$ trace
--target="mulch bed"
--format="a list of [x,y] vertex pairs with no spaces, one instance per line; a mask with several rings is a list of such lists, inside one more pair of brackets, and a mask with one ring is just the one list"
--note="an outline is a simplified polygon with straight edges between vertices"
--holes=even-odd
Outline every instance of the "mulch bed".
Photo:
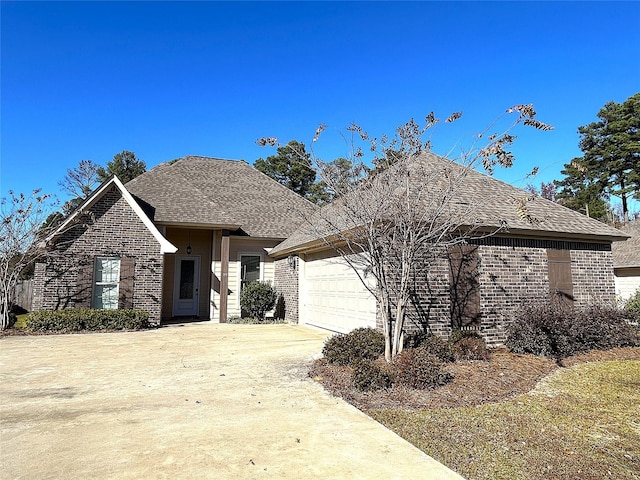
[[351,386],[351,368],[329,365],[324,359],[316,360],[311,367],[309,376],[323,384],[324,388],[332,394],[340,397],[362,410],[443,408],[470,407],[490,403],[498,403],[531,391],[541,379],[557,369],[588,362],[612,360],[640,360],[640,348],[627,347],[603,351],[593,351],[573,356],[558,362],[554,359],[512,353],[505,349],[492,349],[489,361],[460,361],[446,365],[445,369],[455,377],[452,382],[433,390],[416,390],[404,387],[395,387],[374,392],[360,392]]

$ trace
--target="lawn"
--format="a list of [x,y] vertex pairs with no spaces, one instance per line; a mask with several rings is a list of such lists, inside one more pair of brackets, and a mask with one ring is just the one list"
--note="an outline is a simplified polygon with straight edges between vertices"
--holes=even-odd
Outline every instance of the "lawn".
[[527,355],[515,355],[503,350],[494,352],[490,361],[460,362],[451,366],[455,381],[438,389],[424,392],[401,389],[365,393],[353,391],[348,385],[346,367],[339,372],[326,370],[336,368],[317,363],[312,372],[329,390],[354,404],[372,417],[469,480],[493,479],[640,479],[640,348],[622,348],[604,352],[593,352],[566,359],[561,367],[551,360]]

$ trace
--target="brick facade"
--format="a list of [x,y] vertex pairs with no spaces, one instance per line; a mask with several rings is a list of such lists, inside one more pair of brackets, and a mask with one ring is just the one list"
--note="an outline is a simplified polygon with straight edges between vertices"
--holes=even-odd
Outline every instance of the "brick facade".
[[299,315],[298,309],[299,303],[299,261],[298,257],[292,257],[292,262],[287,258],[283,258],[275,261],[275,270],[274,287],[277,292],[283,296],[284,302],[284,320],[289,323],[298,323]]
[[148,311],[152,322],[159,323],[162,297],[163,259],[158,242],[125,200],[117,187],[113,186],[84,214],[81,222],[57,237],[46,262],[36,265],[33,310],[47,309],[53,310],[91,305],[93,265],[95,257],[120,257],[122,264],[133,264],[133,276],[126,281],[133,286],[132,298],[126,303],[134,308]]
[[[496,237],[478,241],[478,277],[480,293],[480,323],[470,328],[477,328],[491,345],[502,344],[506,338],[506,331],[517,309],[524,303],[548,298],[550,289],[547,254],[547,249],[561,249],[570,251],[574,306],[581,307],[593,304],[614,304],[615,293],[611,244],[510,238]],[[450,297],[450,278],[449,263],[447,259],[439,259],[429,266],[425,265],[418,269],[411,304],[407,311],[406,327],[408,331],[427,330],[447,338],[451,332]],[[429,270],[427,275],[418,273]]]

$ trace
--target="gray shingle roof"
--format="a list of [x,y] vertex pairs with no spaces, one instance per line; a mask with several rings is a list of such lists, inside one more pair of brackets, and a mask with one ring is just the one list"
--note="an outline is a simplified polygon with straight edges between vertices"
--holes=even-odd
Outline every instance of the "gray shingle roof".
[[640,267],[640,221],[637,220],[620,228],[621,231],[631,236],[627,241],[614,243],[613,245],[613,253],[614,267]]
[[[526,203],[529,215],[538,220],[535,224],[525,221],[518,214],[517,203],[519,199],[530,196],[527,192],[472,169],[460,184],[451,202],[452,208],[473,207],[473,225],[494,229],[502,225],[508,225],[505,234],[534,237],[613,241],[622,240],[627,236],[614,228],[550,201],[537,197]],[[315,215],[316,220],[308,224],[304,224],[286,240],[273,249],[271,254],[276,256],[303,250],[305,246],[317,243],[322,229],[317,227],[328,218],[334,219],[340,217],[339,202],[334,202]],[[424,175],[415,175],[411,177],[414,182],[428,178],[433,179],[444,178],[447,170],[455,172],[451,175],[455,178],[461,172],[463,167],[452,161],[431,153],[424,153],[415,160],[415,167]],[[431,199],[438,196],[438,185],[430,185],[428,189],[435,190]],[[394,174],[392,167],[382,174]]]
[[227,160],[195,156],[188,156],[173,163],[163,163],[127,183],[126,188],[146,208],[154,222],[161,224],[208,226],[212,228],[240,228],[250,236],[265,238],[286,238],[300,223],[302,214],[307,214],[316,208],[313,204],[242,161]]

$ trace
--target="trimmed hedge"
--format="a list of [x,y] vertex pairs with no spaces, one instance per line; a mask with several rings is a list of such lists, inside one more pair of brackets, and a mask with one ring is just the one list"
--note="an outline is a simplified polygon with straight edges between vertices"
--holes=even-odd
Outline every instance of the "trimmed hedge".
[[25,321],[26,329],[35,332],[59,331],[63,332],[86,331],[117,330],[133,330],[146,329],[152,326],[149,322],[149,315],[148,311],[133,309],[129,310],[121,309],[116,310],[86,309],[78,308],[52,311],[42,310],[28,314]]

